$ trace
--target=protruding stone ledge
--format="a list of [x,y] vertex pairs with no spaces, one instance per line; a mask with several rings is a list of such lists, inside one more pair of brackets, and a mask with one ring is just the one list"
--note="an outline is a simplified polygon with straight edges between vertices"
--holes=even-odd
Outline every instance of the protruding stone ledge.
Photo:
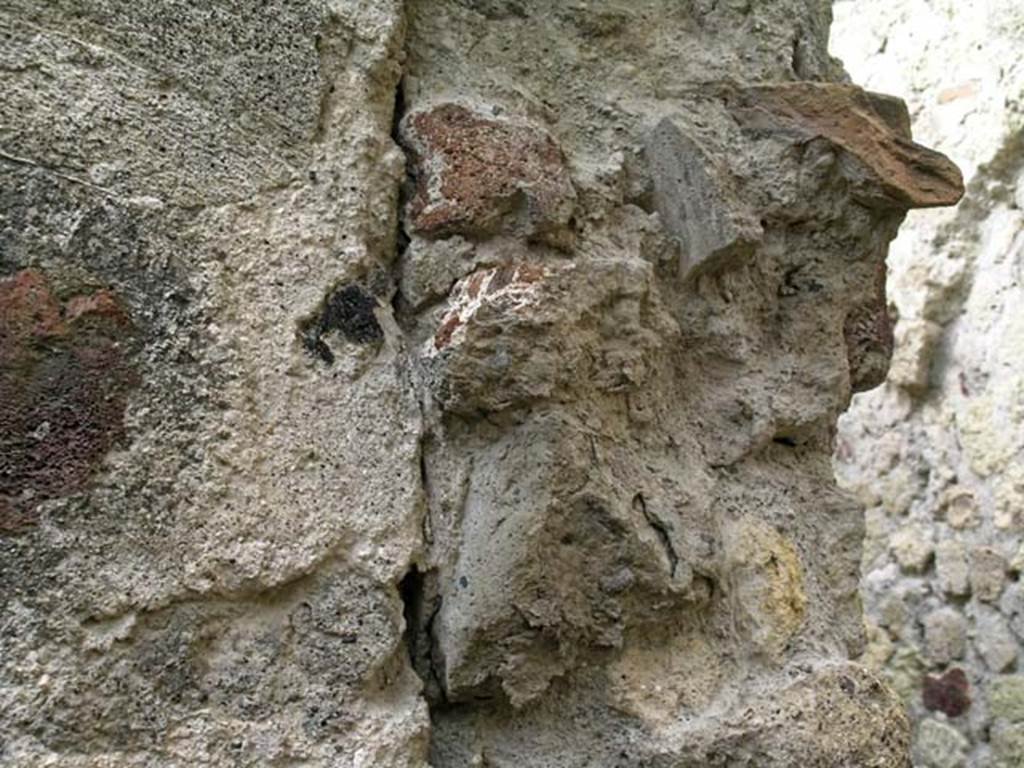
[[957,166],[942,154],[911,141],[906,105],[898,99],[865,91],[855,86],[830,83],[797,82],[750,87],[736,91],[733,113],[748,127],[791,131],[807,140],[821,136],[842,150],[856,163],[845,163],[844,174],[853,185],[855,198],[871,207],[907,209],[944,206],[956,204],[964,193],[963,179]]

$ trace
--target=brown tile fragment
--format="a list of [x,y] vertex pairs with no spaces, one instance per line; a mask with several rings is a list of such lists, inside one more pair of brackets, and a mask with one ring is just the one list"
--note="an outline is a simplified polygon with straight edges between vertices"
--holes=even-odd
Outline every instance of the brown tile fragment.
[[905,209],[954,205],[964,193],[962,176],[957,166],[942,154],[911,141],[906,109],[898,99],[868,92],[851,85],[831,83],[796,82],[748,88],[736,94],[735,111],[742,121],[758,127],[788,130],[807,138],[823,137],[859,161],[859,168],[848,171],[855,195],[864,204]]

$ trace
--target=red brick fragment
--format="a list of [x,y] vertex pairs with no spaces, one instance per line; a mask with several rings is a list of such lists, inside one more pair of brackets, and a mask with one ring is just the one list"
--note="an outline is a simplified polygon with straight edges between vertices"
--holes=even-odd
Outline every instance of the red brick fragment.
[[443,322],[435,334],[434,343],[436,349],[441,349],[449,344],[456,329],[462,324],[462,320],[457,312],[448,316]]
[[501,294],[525,299],[534,284],[543,280],[546,275],[543,265],[532,263],[507,263],[498,266],[478,270],[462,280],[452,292],[452,302],[434,336],[433,345],[435,350],[441,350],[450,344],[456,331],[471,320],[473,315],[482,303]]
[[410,231],[430,237],[454,235],[485,236],[501,232],[545,240],[562,246],[569,235],[567,227],[575,202],[575,193],[559,147],[548,133],[536,127],[487,117],[456,104],[448,103],[407,116],[402,122],[401,139],[411,157],[415,189],[407,210]]

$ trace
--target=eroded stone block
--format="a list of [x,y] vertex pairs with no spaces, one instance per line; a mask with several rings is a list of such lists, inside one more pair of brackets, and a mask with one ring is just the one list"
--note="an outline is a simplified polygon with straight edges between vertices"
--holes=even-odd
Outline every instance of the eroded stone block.
[[478,269],[456,283],[429,341],[425,344],[424,357],[429,362],[440,402],[452,412],[498,411],[550,398],[582,383],[610,393],[634,390],[651,375],[652,357],[661,345],[662,332],[671,337],[671,332],[657,312],[651,291],[651,270],[645,262],[608,261],[592,263],[587,269],[571,264],[549,265],[525,262]]

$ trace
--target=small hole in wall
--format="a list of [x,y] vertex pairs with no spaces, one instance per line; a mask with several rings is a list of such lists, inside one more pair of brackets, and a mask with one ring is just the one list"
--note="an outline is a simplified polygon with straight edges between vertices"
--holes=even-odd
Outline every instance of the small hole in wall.
[[793,448],[798,446],[799,444],[794,438],[786,436],[778,436],[773,439],[773,443]]
[[806,67],[806,63],[804,59],[804,51],[801,39],[798,35],[792,42],[791,49],[791,66],[792,72],[800,78],[805,79],[807,75]]
[[403,78],[396,86],[392,118],[392,138],[398,141],[399,137],[399,125],[406,112],[405,96],[404,92],[405,84]]

